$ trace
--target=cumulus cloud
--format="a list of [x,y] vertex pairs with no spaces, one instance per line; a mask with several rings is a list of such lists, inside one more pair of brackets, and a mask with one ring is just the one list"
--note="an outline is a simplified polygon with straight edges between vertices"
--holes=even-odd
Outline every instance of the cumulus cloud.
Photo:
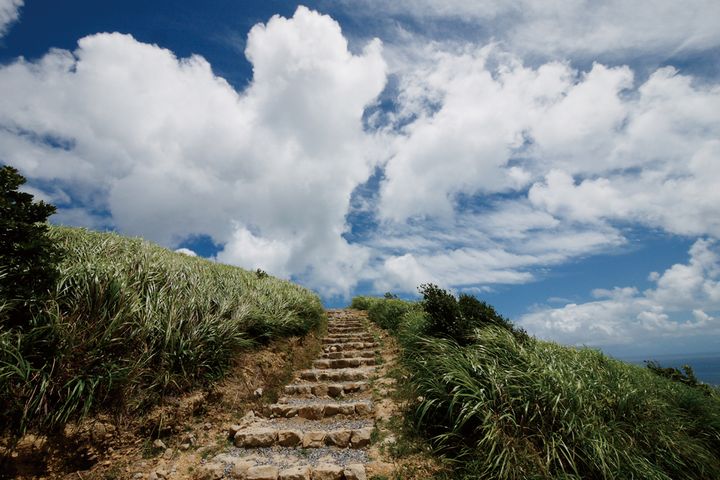
[[0,0],[0,38],[2,38],[7,32],[12,23],[18,19],[20,14],[20,10],[24,3],[24,0]]
[[77,51],[52,50],[35,63],[20,59],[0,69],[0,90],[14,93],[0,98],[0,139],[4,160],[19,167],[31,179],[55,182],[73,193],[72,204],[90,211],[108,211],[114,226],[125,233],[139,234],[171,246],[192,235],[207,234],[225,246],[218,259],[252,268],[261,266],[278,275],[296,275],[328,293],[348,292],[366,255],[361,247],[348,245],[342,236],[346,228],[344,218],[353,188],[369,176],[376,160],[365,155],[367,139],[361,125],[365,104],[372,103],[385,84],[385,66],[379,41],[371,41],[359,55],[351,54],[338,24],[330,18],[300,6],[292,18],[273,17],[267,24],[257,25],[249,32],[246,53],[253,66],[253,80],[244,92],[237,92],[200,56],[178,59],[171,51],[117,33],[91,35],[80,40]]
[[612,289],[598,289],[592,292],[597,300],[581,304],[569,303],[559,308],[546,308],[527,314],[520,318],[519,323],[533,333],[541,337],[572,344],[601,346],[656,341],[665,338],[675,338],[720,334],[720,254],[717,241],[710,239],[700,239],[689,249],[689,263],[673,265],[662,273],[652,273],[649,278],[654,283],[654,287],[641,292],[635,287],[616,287]]
[[192,250],[187,248],[179,248],[173,251],[177,252],[175,253],[180,253],[188,256],[195,257],[198,255]]

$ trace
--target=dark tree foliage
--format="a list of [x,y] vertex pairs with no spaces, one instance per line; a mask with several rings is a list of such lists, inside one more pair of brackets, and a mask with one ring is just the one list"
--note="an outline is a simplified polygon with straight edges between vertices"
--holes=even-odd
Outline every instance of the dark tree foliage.
[[42,201],[34,203],[32,194],[17,191],[27,180],[12,166],[2,166],[0,170],[0,302],[4,302],[10,306],[6,321],[8,327],[20,327],[27,324],[31,317],[34,309],[45,299],[56,282],[58,274],[56,266],[59,259],[59,251],[47,235],[46,219],[55,212],[55,207]]
[[710,387],[700,382],[697,378],[692,367],[689,365],[685,365],[682,367],[683,371],[679,369],[671,367],[662,367],[657,361],[645,361],[647,368],[657,375],[664,377],[677,382],[682,383],[688,386],[702,390],[706,395],[710,395],[711,391]]
[[473,342],[473,334],[476,329],[492,325],[505,328],[512,332],[518,340],[523,341],[529,337],[524,330],[516,327],[507,319],[502,316],[489,304],[470,295],[462,294],[457,299],[450,293],[432,284],[424,284],[418,288],[423,297],[422,306],[428,317],[425,333],[432,336],[451,338],[461,345],[466,345]]
[[462,344],[466,343],[469,335],[471,327],[462,314],[457,301],[453,295],[445,290],[433,284],[424,284],[419,287],[419,291],[423,296],[422,306],[428,317],[425,334],[433,336],[451,338]]

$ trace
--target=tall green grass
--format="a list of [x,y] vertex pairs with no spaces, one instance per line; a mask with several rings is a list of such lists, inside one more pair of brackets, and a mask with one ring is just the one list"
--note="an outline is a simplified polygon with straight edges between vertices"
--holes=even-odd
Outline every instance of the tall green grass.
[[[27,329],[0,329],[0,424],[18,433],[30,428],[57,429],[69,420],[99,408],[133,412],[155,402],[165,395],[177,393],[221,376],[234,353],[243,348],[278,337],[303,334],[318,325],[322,315],[322,304],[313,292],[286,281],[176,253],[140,239],[67,227],[51,227],[50,234],[64,252],[59,281],[49,300]],[[0,304],[0,327],[5,311]]]
[[595,350],[572,348],[516,334],[511,329],[490,325],[474,330],[472,343],[462,346],[451,339],[426,335],[427,315],[411,310],[401,316],[397,332],[403,349],[402,363],[409,377],[409,417],[420,433],[430,439],[437,452],[452,460],[457,468],[452,478],[522,479],[526,478],[589,479],[720,479],[720,397],[717,391],[691,387],[662,377],[647,369],[612,359]]

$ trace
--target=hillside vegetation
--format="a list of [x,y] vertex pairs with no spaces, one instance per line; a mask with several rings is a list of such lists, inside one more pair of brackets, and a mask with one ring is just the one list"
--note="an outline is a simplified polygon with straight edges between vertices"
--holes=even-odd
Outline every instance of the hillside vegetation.
[[283,336],[302,335],[319,324],[323,311],[319,298],[312,292],[297,285],[268,276],[262,272],[252,272],[177,253],[140,239],[67,227],[51,227],[48,234],[60,249],[62,258],[57,284],[28,324],[15,327],[9,317],[10,305],[0,303],[0,423],[17,434],[29,428],[57,429],[69,420],[99,409],[130,412],[139,410],[156,402],[165,395],[178,393],[221,376],[235,353],[256,343]]
[[406,393],[408,404],[407,416],[417,433],[428,439],[436,452],[445,456],[455,466],[451,478],[489,478],[512,479],[537,478],[588,479],[615,478],[670,479],[720,478],[720,396],[717,390],[703,385],[692,385],[662,377],[656,370],[635,366],[607,357],[597,350],[572,348],[532,338],[498,314],[491,306],[464,295],[458,300],[434,286],[422,286],[423,302],[411,303],[395,299],[355,298],[351,306],[368,310],[371,319],[396,334],[403,349],[401,360],[404,375],[410,377]]

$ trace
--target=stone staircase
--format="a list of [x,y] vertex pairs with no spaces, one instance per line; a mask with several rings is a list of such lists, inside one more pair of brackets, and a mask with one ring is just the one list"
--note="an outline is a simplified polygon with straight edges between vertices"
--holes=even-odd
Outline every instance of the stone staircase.
[[227,452],[216,456],[205,465],[208,478],[237,478],[251,480],[365,480],[370,473],[366,467],[372,462],[368,451],[375,427],[375,410],[371,386],[376,374],[379,345],[369,331],[367,321],[361,312],[338,310],[329,312],[328,334],[323,340],[323,350],[310,369],[298,371],[294,380],[283,388],[284,395],[258,415],[251,411],[238,425],[230,426],[229,433],[235,446]]

